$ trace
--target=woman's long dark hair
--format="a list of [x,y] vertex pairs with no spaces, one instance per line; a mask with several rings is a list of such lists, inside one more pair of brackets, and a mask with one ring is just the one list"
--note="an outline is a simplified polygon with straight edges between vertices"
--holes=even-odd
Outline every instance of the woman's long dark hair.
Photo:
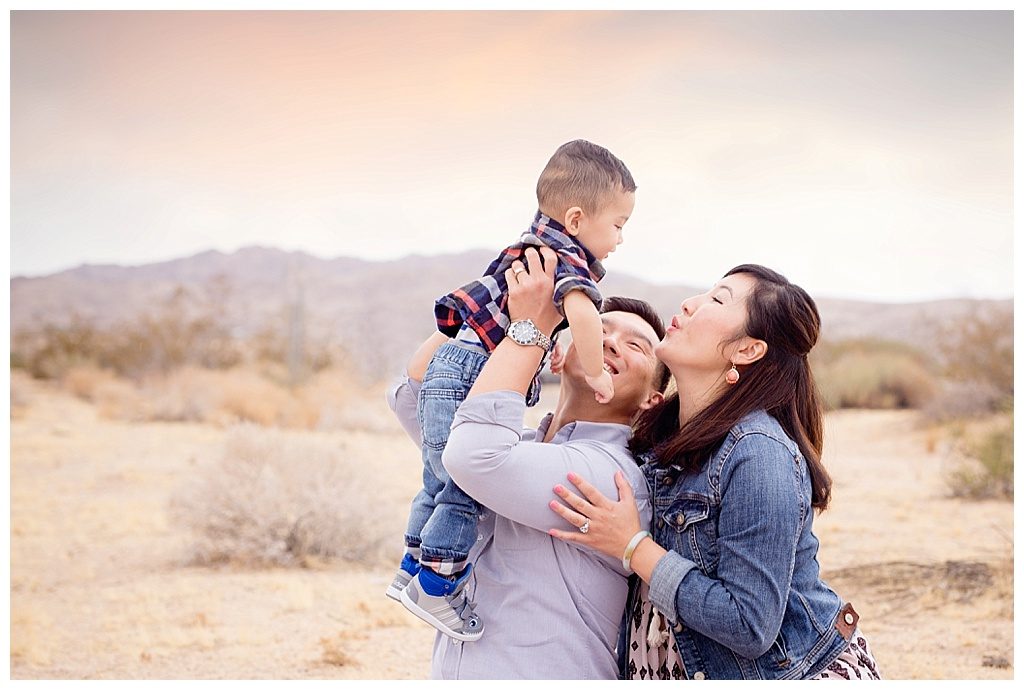
[[732,427],[745,415],[757,409],[764,409],[778,421],[788,435],[796,442],[808,465],[812,484],[812,506],[824,510],[830,501],[831,480],[821,461],[823,437],[823,409],[807,358],[819,335],[820,317],[814,301],[805,291],[774,271],[756,264],[743,264],[725,274],[748,274],[757,282],[746,299],[746,335],[766,342],[768,346],[765,356],[750,365],[738,367],[740,380],[679,428],[679,401],[677,393],[638,416],[629,448],[636,454],[654,450],[659,464],[678,464],[687,472],[698,471],[721,445]]

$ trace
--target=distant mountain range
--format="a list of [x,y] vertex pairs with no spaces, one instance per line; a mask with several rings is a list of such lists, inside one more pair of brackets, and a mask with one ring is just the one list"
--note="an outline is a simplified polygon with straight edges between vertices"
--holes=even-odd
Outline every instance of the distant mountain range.
[[[11,279],[11,336],[49,324],[64,325],[76,317],[105,328],[161,311],[176,292],[187,314],[215,314],[241,338],[267,329],[286,328],[288,313],[302,313],[306,338],[312,342],[343,345],[351,354],[383,374],[398,370],[407,355],[433,329],[432,308],[434,298],[479,275],[497,252],[480,250],[431,257],[415,255],[396,260],[376,262],[352,258],[321,259],[308,254],[261,247],[247,247],[229,254],[210,250],[193,256],[140,266],[88,265],[41,277]],[[925,349],[937,330],[955,324],[958,319],[980,308],[1012,311],[1012,300],[953,299],[903,304],[887,304],[835,299],[818,299],[824,339],[837,340],[858,337],[874,337],[906,342]],[[601,284],[603,294],[636,297],[651,302],[666,321],[679,311],[680,301],[700,291],[692,286],[655,284],[611,270]]]

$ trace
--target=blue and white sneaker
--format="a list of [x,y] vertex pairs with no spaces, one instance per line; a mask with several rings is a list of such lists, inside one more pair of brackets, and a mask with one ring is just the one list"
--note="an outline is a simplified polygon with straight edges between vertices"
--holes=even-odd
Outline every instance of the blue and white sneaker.
[[428,568],[422,568],[401,592],[401,600],[404,606],[414,614],[444,634],[457,640],[474,642],[482,636],[484,625],[474,611],[474,604],[469,602],[465,592],[467,582],[473,566],[469,564],[459,578],[452,582]]
[[386,596],[396,601],[401,601],[400,595],[409,583],[419,572],[421,567],[417,560],[410,554],[406,552],[392,582],[388,587],[386,591]]

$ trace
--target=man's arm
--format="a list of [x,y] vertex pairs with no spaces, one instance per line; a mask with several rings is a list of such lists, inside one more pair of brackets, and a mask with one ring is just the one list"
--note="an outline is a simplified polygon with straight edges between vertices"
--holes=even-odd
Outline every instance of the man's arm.
[[409,378],[421,382],[423,379],[429,364],[434,354],[438,348],[450,340],[447,335],[436,330],[432,335],[427,338],[415,351],[407,365],[407,374]]
[[[539,330],[549,337],[562,318],[553,303],[555,252],[543,246],[541,256],[531,247],[525,252],[530,271],[516,274],[514,268],[521,266],[521,262],[513,262],[513,268],[506,270],[506,277],[509,287],[508,312],[511,320],[530,318]],[[467,396],[467,400],[479,395],[496,391],[513,391],[525,395],[544,354],[543,350],[536,346],[521,346],[505,336],[493,351]],[[544,258],[544,265],[539,261],[542,254]]]
[[[615,492],[613,477],[616,469],[622,469],[606,446],[591,441],[563,444],[521,442],[526,391],[543,354],[539,347],[518,345],[506,337],[492,353],[466,399],[457,412],[443,457],[444,465],[452,477],[466,493],[495,512],[521,524],[543,531],[564,525],[548,507],[555,495],[550,491],[555,484],[565,484],[568,472],[576,472],[609,492]],[[541,267],[536,250],[528,249],[526,255],[531,271],[516,278],[509,270],[509,314],[512,319],[531,318],[541,331],[549,333],[562,319],[552,301],[554,253],[543,247],[545,269]],[[634,466],[625,468],[638,493],[646,497],[646,488],[639,470]]]
[[405,431],[417,446],[422,446],[421,432],[417,418],[417,403],[420,385],[430,361],[435,351],[448,340],[448,336],[436,331],[420,345],[411,358],[406,367],[406,375],[386,391],[386,401]]
[[493,391],[464,401],[457,412],[442,459],[446,469],[456,483],[470,496],[493,511],[523,525],[546,532],[551,529],[564,529],[566,523],[548,506],[556,497],[551,488],[557,485],[569,486],[566,477],[571,472],[578,474],[609,495],[615,495],[614,473],[619,469],[624,472],[638,497],[642,515],[650,516],[647,490],[640,470],[624,456],[617,461],[613,450],[603,443],[587,440],[558,444],[522,441],[521,429],[525,404],[523,394],[511,391]]

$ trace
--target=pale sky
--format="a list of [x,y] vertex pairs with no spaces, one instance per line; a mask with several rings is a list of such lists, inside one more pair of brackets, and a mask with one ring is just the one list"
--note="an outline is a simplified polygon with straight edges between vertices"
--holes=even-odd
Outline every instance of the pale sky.
[[14,12],[11,19],[11,274],[40,275],[86,263],[138,264],[255,244],[301,250],[326,258],[345,255],[377,260],[478,248],[501,249],[527,227],[536,208],[535,179],[555,147],[583,137],[607,147],[628,165],[637,183],[636,210],[606,268],[656,281],[708,286],[734,265],[755,261],[779,270],[817,296],[903,301],[958,296],[1012,296],[1013,24],[1011,12],[88,12]]

